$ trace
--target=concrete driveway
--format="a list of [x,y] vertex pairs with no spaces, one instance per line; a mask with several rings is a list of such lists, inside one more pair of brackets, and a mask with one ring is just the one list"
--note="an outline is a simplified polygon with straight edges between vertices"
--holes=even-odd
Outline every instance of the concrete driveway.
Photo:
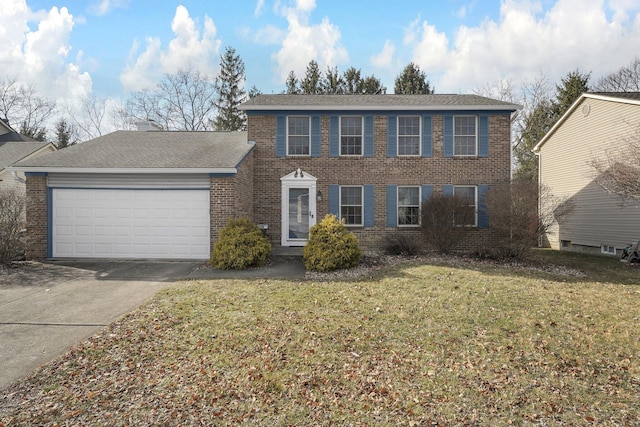
[[67,261],[63,262],[32,263],[6,271],[0,271],[0,390],[68,350],[74,344],[92,335],[150,298],[157,292],[172,282],[188,277],[203,262],[123,261]]

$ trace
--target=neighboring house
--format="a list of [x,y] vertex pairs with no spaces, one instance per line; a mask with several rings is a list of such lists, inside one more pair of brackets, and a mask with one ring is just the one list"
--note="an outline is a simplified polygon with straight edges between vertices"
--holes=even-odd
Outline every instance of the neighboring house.
[[357,236],[364,249],[379,249],[386,238],[399,232],[419,236],[420,204],[435,192],[464,195],[477,210],[465,248],[474,248],[491,246],[490,223],[482,209],[483,195],[490,186],[510,179],[511,151],[511,115],[519,106],[474,95],[260,95],[242,105],[248,116],[248,132],[131,132],[119,131],[16,166],[17,170],[27,172],[28,195],[34,207],[28,220],[29,258],[64,257],[172,258],[207,259],[220,229],[232,217],[247,216],[261,226],[275,246],[304,246],[311,227],[327,213],[336,213]]
[[535,147],[534,151],[539,157],[539,178],[541,185],[546,186],[556,200],[566,199],[572,207],[571,213],[547,232],[545,244],[552,248],[603,253],[617,256],[632,241],[640,240],[640,203],[636,200],[625,203],[619,198],[609,194],[595,183],[595,170],[590,164],[594,159],[603,158],[609,153],[619,152],[623,157],[627,138],[635,136],[640,128],[640,93],[584,93],[579,98]]
[[31,158],[47,152],[51,152],[56,150],[55,146],[51,143],[35,141],[18,133],[14,130],[6,123],[0,119],[0,190],[5,189],[12,189],[23,195],[25,194],[25,178],[23,173],[17,173],[13,174],[7,168],[17,162],[22,160]]

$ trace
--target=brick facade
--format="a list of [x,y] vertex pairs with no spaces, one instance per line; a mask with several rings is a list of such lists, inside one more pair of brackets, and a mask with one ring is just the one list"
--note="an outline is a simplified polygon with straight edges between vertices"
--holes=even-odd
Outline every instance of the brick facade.
[[[467,185],[492,184],[509,180],[511,156],[510,139],[510,114],[494,114],[489,116],[489,158],[445,158],[443,154],[443,115],[434,114],[432,120],[432,157],[387,157],[387,115],[376,115],[374,119],[374,156],[370,158],[362,157],[329,157],[329,115],[321,116],[321,157],[276,157],[276,114],[262,114],[256,113],[248,116],[248,139],[256,142],[254,166],[254,222],[268,224],[270,240],[276,245],[280,245],[281,233],[281,178],[299,168],[317,178],[317,188],[324,196],[317,204],[317,218],[321,220],[329,211],[328,196],[330,184],[349,185],[374,184],[374,199],[375,215],[373,227],[348,227],[358,238],[364,249],[377,250],[385,236],[398,232],[418,234],[418,229],[386,227],[386,184],[407,185],[432,185],[434,192],[441,191],[444,184]],[[477,249],[491,244],[490,229],[475,229],[465,244],[465,249]]]
[[211,226],[210,231],[211,249],[217,240],[219,234],[219,230],[227,224],[230,219],[242,217],[254,218],[253,211],[254,207],[251,197],[254,187],[253,171],[254,163],[254,155],[252,151],[238,167],[236,176],[220,177],[210,177],[210,210]]
[[48,201],[47,180],[46,176],[26,176],[26,216],[27,222],[26,247],[26,258],[30,260],[44,260],[47,256],[48,226],[48,216],[47,211]]

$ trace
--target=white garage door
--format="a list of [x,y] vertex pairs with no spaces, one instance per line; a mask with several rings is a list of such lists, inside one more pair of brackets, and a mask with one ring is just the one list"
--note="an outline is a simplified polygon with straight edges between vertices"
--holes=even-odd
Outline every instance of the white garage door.
[[65,189],[53,188],[52,195],[52,257],[156,259],[208,259],[210,254],[209,232],[210,228],[209,201],[209,190],[203,190]]

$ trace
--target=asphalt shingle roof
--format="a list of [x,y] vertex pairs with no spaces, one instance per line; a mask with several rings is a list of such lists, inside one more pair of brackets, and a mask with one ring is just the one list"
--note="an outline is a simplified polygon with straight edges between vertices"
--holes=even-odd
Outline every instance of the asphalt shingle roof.
[[37,141],[11,141],[7,142],[0,142],[0,170],[4,169],[9,166],[23,159],[38,150],[48,145],[50,143]]
[[248,111],[293,109],[304,110],[340,109],[385,110],[447,110],[466,109],[515,110],[521,107],[515,104],[471,94],[460,95],[454,94],[408,95],[292,95],[281,94],[279,95],[259,95],[242,104],[241,109]]
[[149,132],[135,131],[118,131],[57,151],[20,162],[14,166],[21,167],[52,168],[111,168],[130,169],[153,168],[201,168],[208,169],[236,167],[252,148],[254,144],[247,143],[247,132],[200,132],[154,131]]

